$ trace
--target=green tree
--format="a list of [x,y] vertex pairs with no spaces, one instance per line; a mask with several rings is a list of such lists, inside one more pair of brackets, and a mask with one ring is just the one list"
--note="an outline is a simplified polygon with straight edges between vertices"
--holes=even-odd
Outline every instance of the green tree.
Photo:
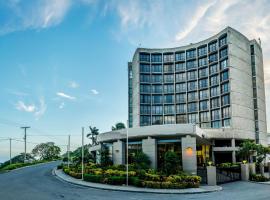
[[126,127],[124,123],[120,122],[119,122],[114,125],[116,126],[112,126],[112,131],[116,130],[125,129]]
[[[71,152],[71,157],[73,162],[77,165],[81,164],[82,162],[82,148],[80,147],[75,150],[76,151]],[[84,148],[84,163],[86,163],[93,162],[93,158],[91,154],[88,149],[89,147],[89,145],[85,145]]]
[[[22,153],[18,155],[13,157],[11,160],[12,164],[17,163],[24,163],[24,153]],[[26,156],[26,160],[35,160],[35,159],[31,154],[27,153]],[[1,168],[6,166],[10,164],[10,160],[9,160],[5,162],[1,165]]]
[[100,151],[100,162],[101,166],[105,167],[108,166],[112,165],[113,164],[109,154],[109,148],[107,146],[103,145],[102,146],[102,147]]
[[89,126],[90,131],[91,132],[87,134],[87,138],[91,139],[91,143],[92,141],[91,145],[93,146],[98,144],[97,139],[97,137],[99,133],[99,129],[98,129],[95,127]]
[[180,159],[178,155],[175,152],[169,151],[165,153],[164,162],[164,171],[167,175],[176,174],[180,169]]
[[60,157],[60,153],[61,151],[60,147],[57,146],[53,143],[55,142],[46,142],[48,143],[43,143],[39,144],[32,150],[32,154],[40,158],[40,160],[49,160],[58,159]]
[[264,159],[265,159],[267,154],[270,154],[270,147],[264,147],[263,145],[259,144],[258,144],[256,149],[257,153],[256,159],[257,163],[262,163]]
[[253,154],[257,151],[257,146],[255,142],[250,140],[245,140],[240,146],[238,153],[238,155],[244,160],[248,160],[246,161],[251,162],[252,158],[251,158]]
[[134,157],[133,159],[134,161],[134,165],[135,169],[139,170],[143,170],[150,169],[151,162],[149,158],[145,153],[141,152],[137,152]]

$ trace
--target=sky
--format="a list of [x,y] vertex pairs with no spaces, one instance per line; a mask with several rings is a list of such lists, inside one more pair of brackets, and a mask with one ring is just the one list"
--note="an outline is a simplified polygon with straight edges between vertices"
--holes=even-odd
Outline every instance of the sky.
[[[131,60],[136,48],[141,47],[175,47],[197,42],[212,36],[228,26],[232,27],[244,34],[250,39],[261,39],[264,56],[264,63],[267,109],[268,114],[270,109],[270,0],[260,0],[161,0],[0,0],[0,148],[0,162],[8,159],[9,153],[9,141],[4,139],[12,137],[12,156],[23,151],[23,131],[20,126],[30,126],[27,147],[29,153],[36,143],[52,141],[61,146],[64,153],[67,143],[67,135],[71,133],[71,149],[78,147],[81,140],[80,136],[82,127],[85,127],[85,133],[89,132],[89,126],[96,126],[101,132],[109,131],[116,122],[126,122],[128,114],[127,100],[127,62]],[[270,115],[268,115],[268,125],[270,122]]]

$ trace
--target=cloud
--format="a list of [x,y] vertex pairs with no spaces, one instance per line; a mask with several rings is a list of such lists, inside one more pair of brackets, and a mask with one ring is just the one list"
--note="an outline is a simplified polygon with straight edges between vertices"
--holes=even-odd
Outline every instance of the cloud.
[[92,89],[91,92],[93,95],[98,95],[99,93],[96,89]]
[[80,86],[77,82],[73,81],[72,80],[69,84],[69,87],[75,89],[79,87]]
[[39,102],[40,100],[40,106],[39,106],[34,114],[36,118],[37,121],[41,116],[43,116],[44,115],[47,109],[47,104],[46,106],[44,98],[40,98]]
[[63,109],[65,107],[65,103],[63,102],[59,105],[59,109]]
[[7,89],[7,92],[10,94],[17,96],[24,97],[22,96],[27,96],[30,94],[27,93],[15,90]]
[[[214,5],[216,2],[214,1],[212,2],[207,2],[207,3],[202,5],[198,7],[194,15],[191,20],[188,20],[189,23],[184,30],[177,33],[176,38],[177,41],[181,40],[187,36],[198,24],[200,21],[204,16],[210,7]],[[222,5],[221,7],[223,7]]]
[[75,100],[77,98],[66,94],[62,92],[57,92],[56,95],[60,97],[72,100]]
[[16,109],[21,111],[30,112],[30,113],[35,112],[36,108],[37,107],[33,104],[27,105],[22,101],[18,101],[16,105]]

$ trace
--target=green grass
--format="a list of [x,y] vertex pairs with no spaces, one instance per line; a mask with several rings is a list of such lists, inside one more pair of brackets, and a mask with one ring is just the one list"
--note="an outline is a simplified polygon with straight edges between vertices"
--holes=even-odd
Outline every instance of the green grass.
[[33,161],[35,162],[27,163],[16,163],[7,165],[1,168],[0,166],[0,173],[2,172],[9,171],[20,168],[24,167],[38,164],[42,163],[51,162],[49,161]]

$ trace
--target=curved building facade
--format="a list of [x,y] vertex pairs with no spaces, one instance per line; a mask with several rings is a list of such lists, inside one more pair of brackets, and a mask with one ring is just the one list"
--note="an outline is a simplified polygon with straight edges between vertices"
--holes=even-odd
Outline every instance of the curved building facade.
[[254,40],[250,40],[240,33],[229,27],[207,40],[181,47],[161,49],[138,48],[135,53],[132,61],[129,65],[129,127],[135,127],[166,124],[177,124],[194,123],[206,131],[207,138],[220,139],[225,139],[229,138],[240,139],[253,139],[258,143],[267,144],[267,139],[266,124],[264,79],[262,55],[262,50],[259,44]]

